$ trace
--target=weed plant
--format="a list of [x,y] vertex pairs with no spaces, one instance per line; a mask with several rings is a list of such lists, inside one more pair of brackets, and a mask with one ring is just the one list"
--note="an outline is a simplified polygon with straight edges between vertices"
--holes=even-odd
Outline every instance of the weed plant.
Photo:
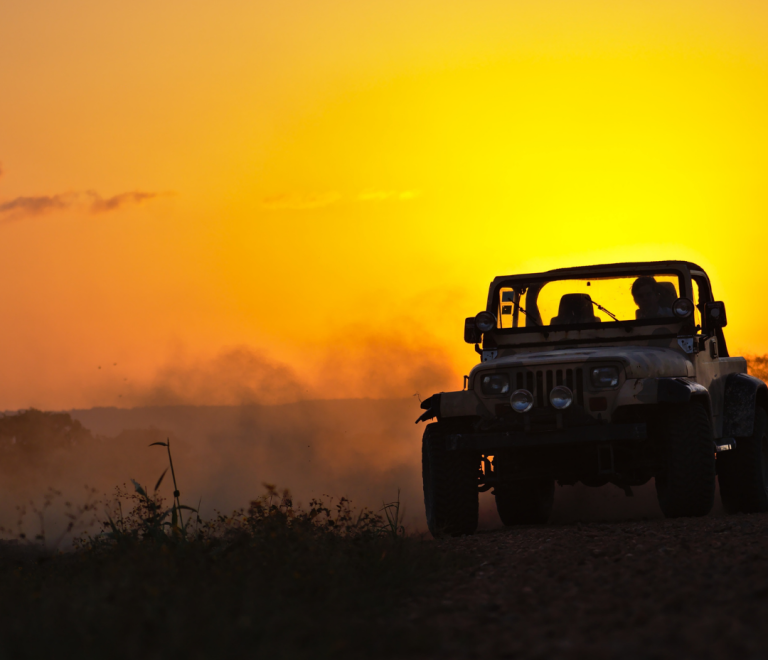
[[0,603],[0,658],[34,658],[70,654],[81,657],[208,658],[248,657],[295,658],[394,657],[429,644],[428,634],[397,623],[398,607],[432,580],[466,561],[441,551],[434,542],[405,534],[399,500],[385,504],[381,512],[354,511],[348,500],[312,500],[306,509],[294,506],[289,492],[265,483],[265,492],[244,509],[203,521],[195,508],[182,505],[172,468],[175,495],[169,507],[158,493],[165,472],[151,492],[134,481],[134,491],[118,490],[98,533],[81,536],[73,552],[48,555],[8,553],[0,565],[0,587],[4,596]]

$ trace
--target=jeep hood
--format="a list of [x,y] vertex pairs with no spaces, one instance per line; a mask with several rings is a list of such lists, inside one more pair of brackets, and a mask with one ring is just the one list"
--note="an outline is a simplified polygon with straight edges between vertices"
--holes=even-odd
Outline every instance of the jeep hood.
[[490,370],[520,368],[535,369],[541,367],[570,364],[579,365],[587,365],[594,363],[618,362],[624,367],[627,378],[670,377],[689,377],[695,374],[692,362],[683,354],[670,348],[643,346],[623,346],[621,347],[568,348],[526,353],[501,357],[476,365],[470,374],[473,379],[477,373]]

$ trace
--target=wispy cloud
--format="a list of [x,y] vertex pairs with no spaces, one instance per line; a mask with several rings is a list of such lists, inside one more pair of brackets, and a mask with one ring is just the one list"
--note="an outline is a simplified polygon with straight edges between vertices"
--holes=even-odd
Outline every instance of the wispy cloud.
[[8,222],[51,212],[72,209],[79,209],[96,214],[114,211],[129,205],[139,204],[147,200],[157,197],[161,193],[134,191],[122,193],[108,197],[104,197],[94,191],[87,191],[39,196],[21,196],[0,204],[0,221]]
[[[336,191],[329,191],[321,193],[286,193],[267,197],[262,200],[262,207],[269,209],[308,210],[327,206],[344,200],[346,198]],[[362,202],[397,201],[407,201],[413,199],[419,195],[419,191],[413,190],[400,191],[396,190],[385,190],[367,189],[354,196],[346,199]]]
[[42,214],[54,210],[62,210],[73,206],[76,200],[77,194],[62,194],[51,196],[38,196],[30,197],[24,196],[18,197],[7,202],[0,204],[0,217],[5,220],[18,219],[25,216],[30,216]]
[[368,189],[359,193],[358,200],[363,201],[385,201],[389,200],[402,201],[407,201],[413,199],[419,195],[419,191],[411,190],[404,191],[388,190],[378,190]]
[[263,207],[270,209],[282,209],[301,210],[318,208],[326,206],[340,200],[342,196],[338,192],[330,191],[331,192],[319,193],[295,194],[287,193],[268,197],[262,200]]
[[139,204],[145,201],[159,196],[159,193],[149,192],[133,191],[123,193],[106,198],[104,198],[93,192],[86,193],[92,198],[88,209],[93,213],[101,213],[116,210],[124,206],[134,204]]

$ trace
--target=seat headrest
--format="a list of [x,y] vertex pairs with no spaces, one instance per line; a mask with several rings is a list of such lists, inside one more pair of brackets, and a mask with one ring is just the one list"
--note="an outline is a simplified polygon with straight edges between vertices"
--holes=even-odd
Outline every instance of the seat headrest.
[[588,294],[574,293],[562,295],[560,302],[558,316],[581,316],[586,315],[593,316],[591,298]]
[[601,320],[594,315],[591,298],[588,294],[578,293],[571,293],[562,295],[560,302],[558,315],[551,320],[552,325],[579,323],[587,323],[598,322]]
[[660,293],[659,298],[659,305],[662,307],[672,307],[673,304],[678,297],[675,285],[671,282],[659,282],[657,285]]

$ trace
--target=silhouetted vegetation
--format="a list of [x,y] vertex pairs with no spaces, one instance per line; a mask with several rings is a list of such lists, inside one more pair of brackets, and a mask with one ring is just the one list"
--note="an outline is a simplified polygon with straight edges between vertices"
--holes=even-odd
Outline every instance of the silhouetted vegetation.
[[750,374],[764,381],[768,382],[768,355],[754,355],[752,356],[747,356],[748,370]]
[[92,441],[93,437],[90,431],[84,427],[67,413],[57,412],[44,412],[34,409],[30,409],[11,414],[0,415],[0,450],[5,460],[15,455],[28,456],[57,449],[66,449]]
[[442,552],[434,542],[407,535],[400,522],[399,500],[385,505],[381,512],[355,512],[346,498],[333,503],[314,499],[305,510],[294,506],[289,493],[266,484],[266,492],[246,509],[202,521],[194,507],[182,505],[174,478],[174,499],[168,506],[158,492],[166,471],[151,490],[134,481],[134,492],[118,489],[101,522],[101,530],[79,537],[74,552],[45,553],[40,545],[6,541],[0,566],[0,583],[4,596],[0,605],[0,657],[28,658],[53,656],[65,649],[79,657],[211,658],[240,656],[277,658],[393,656],[404,640],[413,651],[428,642],[401,626],[388,629],[393,614],[404,600],[436,577],[466,561]]

